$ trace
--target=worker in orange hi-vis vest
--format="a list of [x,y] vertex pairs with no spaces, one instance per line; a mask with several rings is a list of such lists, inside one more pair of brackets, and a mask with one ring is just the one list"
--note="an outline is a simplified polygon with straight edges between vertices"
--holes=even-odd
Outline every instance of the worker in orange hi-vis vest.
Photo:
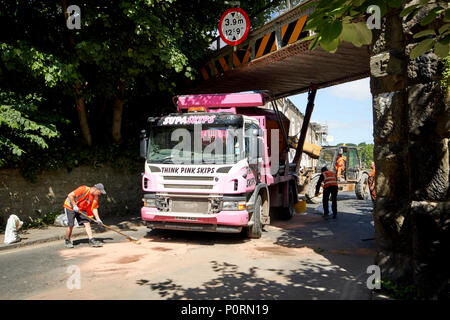
[[341,175],[342,173],[345,169],[345,160],[342,155],[343,154],[339,153],[335,164],[336,176],[339,181],[341,179]]
[[333,171],[329,170],[326,166],[321,169],[321,175],[316,186],[315,196],[319,196],[320,187],[323,181],[323,205],[324,213],[323,217],[328,220],[329,216],[329,210],[328,205],[330,194],[332,199],[332,203],[333,219],[337,219],[337,203],[338,185],[336,177]]
[[68,219],[68,227],[66,232],[65,245],[68,248],[73,248],[73,245],[70,239],[74,225],[74,220],[77,219],[78,223],[84,226],[89,239],[90,246],[95,247],[100,247],[102,246],[100,242],[96,241],[92,234],[90,223],[91,220],[79,213],[81,212],[93,219],[100,225],[103,225],[98,213],[98,197],[102,194],[106,194],[103,184],[99,183],[94,186],[90,187],[83,185],[68,194],[63,206]]
[[373,202],[375,202],[376,198],[375,183],[375,165],[373,161],[371,164],[372,169],[369,175],[368,181],[370,193],[372,201]]

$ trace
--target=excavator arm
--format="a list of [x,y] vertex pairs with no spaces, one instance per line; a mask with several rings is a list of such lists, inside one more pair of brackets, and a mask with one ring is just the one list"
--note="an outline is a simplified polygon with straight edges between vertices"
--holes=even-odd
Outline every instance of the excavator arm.
[[[310,156],[310,157],[314,159],[318,159],[320,155],[321,148],[322,147],[317,145],[309,143],[305,141],[303,147],[303,152]],[[290,136],[288,139],[289,145],[290,148],[297,149],[298,142],[298,138]]]

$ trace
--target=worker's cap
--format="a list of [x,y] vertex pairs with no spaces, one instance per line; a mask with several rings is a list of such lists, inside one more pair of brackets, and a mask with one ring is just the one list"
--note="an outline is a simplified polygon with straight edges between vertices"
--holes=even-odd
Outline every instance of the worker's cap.
[[325,166],[321,168],[321,172],[329,171],[327,170],[329,169]]
[[99,183],[94,186],[97,190],[100,190],[102,194],[106,194],[106,192],[104,188],[103,184]]

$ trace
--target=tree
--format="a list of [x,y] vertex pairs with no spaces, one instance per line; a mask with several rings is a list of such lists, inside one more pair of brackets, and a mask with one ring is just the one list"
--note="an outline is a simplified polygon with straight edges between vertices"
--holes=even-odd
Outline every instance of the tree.
[[[304,28],[315,33],[308,38],[311,51],[319,47],[330,52],[335,52],[343,40],[357,46],[368,45],[370,52],[371,89],[373,97],[374,121],[374,157],[376,168],[376,188],[377,198],[374,210],[375,231],[378,248],[376,262],[381,268],[383,278],[399,285],[414,285],[421,296],[427,298],[443,298],[447,295],[450,264],[442,260],[448,253],[448,229],[438,221],[448,221],[450,214],[448,208],[450,193],[449,180],[448,141],[450,137],[448,80],[442,77],[448,73],[448,62],[450,35],[450,9],[447,1],[415,0],[344,0],[330,1],[322,0],[309,4],[315,8]],[[366,21],[376,8],[380,9],[380,29],[369,30]]]
[[[55,119],[51,115],[47,115],[39,113],[39,105],[42,98],[35,95],[28,95],[24,97],[18,97],[15,93],[7,92],[0,92],[0,149],[3,154],[15,156],[19,157],[26,153],[22,145],[25,144],[30,144],[35,147],[43,149],[48,148],[48,141],[53,138],[58,137],[59,133],[56,129],[55,125],[50,122]],[[8,159],[8,155],[4,158],[0,158],[0,166]]]
[[371,165],[374,160],[373,153],[373,144],[367,144],[363,142],[363,143],[358,144],[358,154],[362,162],[363,167],[367,168],[371,168]]
[[[19,139],[9,135],[12,122],[0,121],[1,158],[3,166],[26,166],[70,159],[73,166],[103,149],[120,151],[136,144],[139,129],[144,125],[147,116],[159,114],[172,108],[171,98],[179,87],[199,76],[196,72],[211,42],[222,12],[229,7],[222,1],[198,0],[191,1],[159,0],[125,0],[117,1],[101,0],[94,2],[85,0],[75,3],[81,10],[81,29],[69,30],[66,25],[68,1],[64,0],[53,2],[32,0],[24,2],[0,0],[0,24],[2,35],[0,42],[0,88],[6,95],[2,96],[2,120],[12,116],[25,118],[61,134],[36,133],[42,140],[36,145],[37,138]],[[263,22],[274,8],[274,4],[268,0],[242,1],[242,8],[248,12],[254,26]],[[47,117],[36,117],[45,114],[55,116],[51,127]],[[24,103],[31,108],[15,108]],[[24,129],[17,124],[16,133]]]

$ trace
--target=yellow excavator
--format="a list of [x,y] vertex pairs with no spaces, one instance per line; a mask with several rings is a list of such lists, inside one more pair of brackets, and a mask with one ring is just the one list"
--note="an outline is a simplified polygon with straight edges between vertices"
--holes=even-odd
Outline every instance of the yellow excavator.
[[[344,171],[342,180],[338,182],[340,191],[354,191],[358,199],[370,199],[370,192],[368,182],[369,172],[362,167],[357,151],[357,147],[353,146],[328,146],[322,147],[310,143],[304,142],[303,152],[315,159],[319,159],[315,168],[303,168],[298,172],[299,178],[299,185],[298,187],[299,193],[304,194],[308,203],[317,203],[321,202],[321,195],[315,198],[315,188],[320,175],[320,168],[326,166],[331,170],[335,171],[334,165],[338,154],[342,154],[346,160],[346,167]],[[289,144],[290,148],[297,148],[298,139],[295,137],[289,137]],[[322,192],[322,188],[320,188],[320,195]]]

